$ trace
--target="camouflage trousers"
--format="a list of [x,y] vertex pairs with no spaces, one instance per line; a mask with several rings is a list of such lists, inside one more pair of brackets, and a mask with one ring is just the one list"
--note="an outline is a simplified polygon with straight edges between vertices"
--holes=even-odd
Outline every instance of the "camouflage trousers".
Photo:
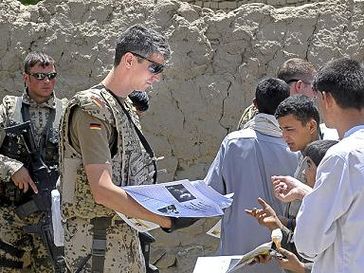
[[[103,273],[146,273],[144,258],[141,249],[138,233],[126,224],[122,222],[119,224],[111,224],[106,230],[106,249]],[[68,219],[64,225],[65,239],[65,258],[67,266],[74,273],[90,253],[91,255],[93,236],[93,226],[90,222],[90,219],[86,219],[75,217],[74,218]],[[82,273],[91,272],[92,257],[91,257],[81,271]]]
[[15,207],[11,206],[0,206],[0,240],[5,243],[10,245],[17,249],[24,251],[24,254],[19,258],[7,253],[2,249],[0,247],[0,258],[12,261],[23,263],[23,268],[19,269],[11,268],[0,265],[0,273],[18,273],[20,272],[25,273],[29,272],[34,273],[42,272],[49,273],[54,272],[52,264],[47,255],[46,249],[40,238],[32,234],[24,233],[23,227],[30,224],[36,224],[39,220],[39,215],[34,217],[28,217],[22,221],[15,213]]

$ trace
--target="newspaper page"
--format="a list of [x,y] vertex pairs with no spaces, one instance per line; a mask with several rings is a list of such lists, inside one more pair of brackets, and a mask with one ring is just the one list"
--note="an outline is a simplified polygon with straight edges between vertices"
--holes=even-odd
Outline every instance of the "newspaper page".
[[220,208],[224,209],[230,207],[232,203],[233,199],[232,198],[234,194],[232,193],[226,195],[222,195],[209,186],[208,187],[204,181],[205,180],[198,180],[194,181],[189,182],[203,195],[208,198],[212,200],[217,204],[218,204]]
[[[181,180],[153,185],[129,186],[123,188],[130,196],[145,208],[157,214],[172,217],[193,217],[197,218],[204,217],[213,217],[223,215],[223,209],[232,204],[232,199],[224,196],[218,193],[204,183],[198,182],[192,183],[188,180]],[[197,187],[193,185],[197,183]]]

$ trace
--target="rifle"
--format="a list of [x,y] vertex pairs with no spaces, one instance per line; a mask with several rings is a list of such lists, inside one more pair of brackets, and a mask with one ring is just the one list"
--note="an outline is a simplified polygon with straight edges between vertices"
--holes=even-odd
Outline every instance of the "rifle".
[[51,192],[56,186],[57,176],[52,175],[52,170],[49,169],[42,159],[41,151],[37,149],[34,139],[34,134],[32,125],[30,121],[27,121],[21,124],[5,128],[5,132],[9,134],[13,134],[22,138],[30,157],[29,172],[38,189],[38,194],[33,194],[31,200],[17,207],[16,212],[18,216],[22,219],[36,212],[43,212],[43,215],[38,224],[31,225],[24,227],[24,231],[28,233],[34,233],[41,237],[53,264],[56,273],[65,273],[65,263],[63,255],[64,251],[64,247],[57,247],[54,243],[51,208]]

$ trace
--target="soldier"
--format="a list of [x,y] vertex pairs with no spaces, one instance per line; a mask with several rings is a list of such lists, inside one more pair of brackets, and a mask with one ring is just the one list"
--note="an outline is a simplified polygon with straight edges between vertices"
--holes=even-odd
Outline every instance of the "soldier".
[[139,218],[154,222],[165,228],[171,228],[171,220],[167,217],[160,216],[147,211],[126,194],[120,186],[146,184],[154,183],[156,178],[156,167],[154,153],[140,130],[130,110],[132,106],[127,96],[134,90],[144,90],[160,79],[165,63],[170,55],[170,48],[165,38],[157,32],[136,24],[123,32],[117,41],[113,68],[101,83],[87,90],[79,92],[71,99],[61,123],[60,165],[61,169],[60,189],[62,196],[62,212],[65,223],[65,259],[72,272],[79,270],[83,272],[146,272],[137,232],[119,219],[114,210],[132,217]]
[[6,133],[3,128],[16,125],[29,120],[34,132],[35,147],[40,153],[45,164],[52,170],[51,174],[55,181],[58,176],[58,130],[61,113],[65,106],[66,100],[60,100],[55,97],[54,90],[57,74],[54,60],[49,56],[40,52],[31,52],[25,58],[23,79],[25,84],[25,90],[22,96],[5,96],[0,107],[0,179],[0,262],[1,272],[23,272],[24,268],[37,272],[53,272],[52,265],[47,255],[46,249],[40,238],[23,230],[27,226],[38,223],[42,216],[41,212],[32,213],[29,217],[19,218],[15,211],[32,200],[32,195],[43,189],[38,189],[29,168],[31,160],[23,139],[18,135]]

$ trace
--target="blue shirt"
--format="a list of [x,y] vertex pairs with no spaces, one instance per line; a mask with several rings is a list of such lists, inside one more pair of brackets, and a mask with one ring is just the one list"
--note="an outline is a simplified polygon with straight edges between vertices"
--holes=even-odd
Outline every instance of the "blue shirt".
[[[257,198],[262,197],[274,208],[278,215],[282,215],[283,211],[283,204],[274,197],[272,189],[271,175],[293,175],[298,163],[298,158],[297,154],[290,152],[284,140],[280,137],[275,137],[260,133],[251,129],[244,129],[229,134],[223,141],[216,157],[211,166],[205,179],[206,183],[222,194],[234,193],[232,206],[226,210],[222,220],[222,224],[221,237],[219,249],[219,255],[242,255],[252,250],[259,245],[271,240],[269,230],[257,223],[256,219],[246,214],[243,209],[258,207]],[[246,267],[247,272],[271,272],[283,272],[279,267],[272,262],[265,265],[258,265]]]

